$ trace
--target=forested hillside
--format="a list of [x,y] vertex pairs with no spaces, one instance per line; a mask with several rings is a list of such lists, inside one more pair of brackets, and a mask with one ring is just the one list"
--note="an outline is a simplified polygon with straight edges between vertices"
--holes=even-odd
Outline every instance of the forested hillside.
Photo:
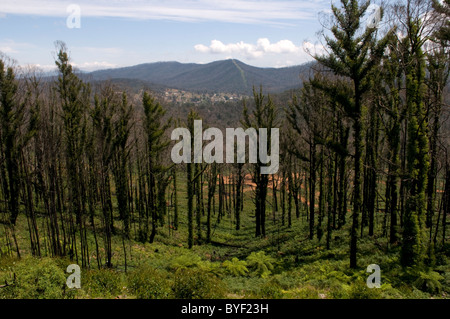
[[168,87],[201,92],[221,92],[230,93],[251,94],[253,85],[259,87],[261,84],[269,93],[278,93],[286,90],[300,87],[302,82],[302,74],[309,71],[310,64],[290,67],[278,68],[259,68],[251,66],[237,60],[229,59],[230,60],[217,61],[206,64],[193,64],[195,63],[184,64],[176,62],[161,62],[138,65],[130,67],[102,70],[89,73],[88,76],[95,80],[130,79],[146,81],[151,83]]
[[[281,94],[268,93],[271,85],[251,86],[251,68],[235,60],[216,62],[224,66],[223,73],[212,74],[218,78],[235,77],[233,90],[252,91],[241,101],[181,105],[163,102],[160,95],[142,85],[142,89],[125,89],[127,82],[96,81],[91,83],[73,69],[65,42],[56,41],[55,63],[59,76],[50,82],[40,70],[19,68],[5,54],[0,57],[0,298],[430,298],[448,298],[450,293],[450,253],[449,230],[450,217],[449,34],[449,1],[410,0],[383,8],[381,26],[362,23],[370,2],[344,0],[332,7],[332,18],[321,37],[327,53],[316,56],[301,87]],[[203,120],[203,129],[237,127],[245,129],[279,128],[279,170],[273,175],[261,173],[266,163],[261,160],[233,163],[199,162],[175,164],[171,156],[175,142],[171,138],[174,128],[188,128],[194,145],[194,121]],[[194,89],[205,86],[209,72],[209,64],[195,83],[179,72],[171,80],[175,86]],[[81,266],[81,289],[68,288],[66,268],[72,263]],[[367,286],[368,266],[378,265],[381,270],[381,284],[375,288]],[[245,86],[234,72],[240,67],[247,76]],[[204,151],[214,143],[203,137]],[[106,72],[122,77],[121,69]],[[238,63],[233,72],[228,69],[230,63]],[[268,146],[275,136],[268,134]],[[282,78],[271,87],[281,86]],[[195,156],[194,147],[187,156]]]

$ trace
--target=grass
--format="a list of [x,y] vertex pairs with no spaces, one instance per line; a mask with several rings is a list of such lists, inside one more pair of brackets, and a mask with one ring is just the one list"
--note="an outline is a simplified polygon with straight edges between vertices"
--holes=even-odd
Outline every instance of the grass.
[[[352,298],[448,298],[450,293],[449,256],[449,246],[437,254],[435,265],[425,270],[414,270],[402,269],[399,265],[399,246],[389,246],[387,238],[377,235],[372,238],[366,235],[358,241],[358,269],[349,269],[349,259],[348,224],[340,230],[333,231],[330,250],[326,249],[325,235],[321,241],[308,239],[308,225],[304,211],[298,220],[293,210],[292,227],[281,226],[279,213],[272,219],[271,197],[268,198],[266,229],[266,238],[254,238],[254,217],[251,191],[246,191],[244,197],[244,209],[241,219],[241,230],[236,231],[232,214],[226,213],[220,224],[216,222],[218,216],[213,216],[213,228],[212,243],[195,245],[192,249],[187,249],[187,237],[186,186],[180,174],[178,189],[180,221],[178,230],[170,229],[167,224],[159,229],[154,243],[140,243],[132,239],[126,241],[126,272],[122,237],[118,235],[113,236],[113,269],[97,269],[98,256],[104,264],[104,250],[100,247],[100,255],[96,256],[93,232],[88,231],[90,266],[82,270],[81,289],[68,289],[64,280],[70,275],[65,272],[67,265],[78,262],[67,259],[48,258],[46,238],[41,231],[41,258],[30,256],[29,235],[25,216],[20,214],[16,232],[22,258],[18,259],[4,255],[0,256],[0,286],[6,281],[11,286],[0,288],[0,298],[270,298],[296,299],[301,298]],[[381,288],[369,289],[366,285],[367,278],[370,274],[365,271],[370,264],[378,264],[381,269]],[[202,219],[202,232],[206,235],[206,215]],[[40,217],[37,224],[44,230],[44,219]],[[103,245],[102,236],[98,233],[99,245]],[[115,224],[120,232],[120,221],[116,220]],[[96,225],[102,224],[98,218]],[[0,229],[0,239],[4,235]],[[376,234],[382,233],[378,228]],[[131,230],[134,237],[133,224]]]

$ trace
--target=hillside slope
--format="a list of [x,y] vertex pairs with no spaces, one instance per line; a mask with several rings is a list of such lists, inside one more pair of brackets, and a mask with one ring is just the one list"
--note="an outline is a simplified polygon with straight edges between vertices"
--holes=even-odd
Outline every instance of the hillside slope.
[[250,94],[253,86],[258,86],[262,85],[266,91],[273,92],[280,92],[301,86],[301,75],[309,71],[310,64],[304,64],[299,66],[280,68],[260,68],[251,66],[237,60],[227,60],[217,61],[206,64],[195,64],[193,63],[185,64],[177,62],[161,62],[142,64],[128,67],[113,69],[101,70],[89,73],[93,80],[131,79],[143,81],[167,87],[191,91],[206,92],[226,92],[244,94]]

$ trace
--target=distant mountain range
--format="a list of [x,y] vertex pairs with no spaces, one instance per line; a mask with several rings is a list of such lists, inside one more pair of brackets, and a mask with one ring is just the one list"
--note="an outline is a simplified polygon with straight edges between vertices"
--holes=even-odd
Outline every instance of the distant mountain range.
[[144,83],[151,84],[159,88],[163,87],[198,92],[222,92],[244,94],[251,94],[253,86],[263,86],[264,91],[276,93],[300,87],[302,84],[301,75],[310,71],[311,63],[296,66],[280,68],[261,68],[248,65],[238,60],[232,59],[227,60],[217,61],[206,64],[199,64],[191,63],[185,64],[177,62],[161,62],[141,64],[134,66],[96,71],[89,73],[89,77],[94,81],[111,80],[115,82],[120,81],[129,81],[133,83]]

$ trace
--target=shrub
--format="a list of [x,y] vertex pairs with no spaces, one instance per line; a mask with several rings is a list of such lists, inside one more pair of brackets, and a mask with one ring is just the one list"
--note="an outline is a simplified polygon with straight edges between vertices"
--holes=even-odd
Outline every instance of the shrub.
[[349,290],[350,286],[345,284],[339,284],[341,285],[334,284],[330,287],[329,294],[330,298],[335,299],[349,299]]
[[414,286],[418,289],[422,291],[434,294],[435,293],[440,293],[442,289],[442,284],[441,286],[440,280],[441,280],[445,279],[439,273],[432,271],[425,272],[419,271],[418,274],[417,278],[414,282]]
[[300,287],[286,292],[286,298],[293,299],[319,299],[319,291],[314,287],[309,285],[305,285],[307,286]]
[[119,295],[122,291],[123,284],[122,283],[121,274],[115,271],[107,269],[101,269],[99,270],[94,270],[86,271],[84,275],[82,273],[81,280],[81,286],[84,291],[91,297],[96,298],[109,298],[114,297]]
[[382,298],[385,299],[401,299],[402,297],[402,295],[398,289],[393,288],[391,284],[382,284],[381,286],[381,290]]
[[271,273],[271,272],[274,268],[273,264],[275,261],[275,259],[271,257],[266,255],[264,251],[260,251],[256,253],[252,252],[247,258],[247,262],[248,266],[252,269],[253,274],[262,278],[267,278]]
[[247,265],[246,261],[241,261],[237,258],[235,257],[230,260],[232,261],[228,260],[224,261],[222,265],[223,265],[228,273],[234,276],[245,276],[248,272]]
[[47,258],[38,259],[36,258],[28,258],[19,262],[11,267],[10,270],[15,276],[15,282],[8,282],[11,286],[0,289],[1,298],[36,299],[56,299],[69,298],[74,296],[75,292],[69,290],[66,286],[66,275],[63,269],[59,268],[54,260]]
[[224,297],[226,289],[224,283],[217,277],[209,273],[205,273],[197,269],[192,269],[180,268],[175,275],[175,282],[173,288],[174,297],[178,299],[219,299]]
[[181,255],[174,257],[171,261],[169,267],[169,269],[173,270],[177,270],[177,269],[194,267],[198,265],[201,261],[201,259],[198,255],[192,254],[181,254]]
[[[422,292],[427,293],[434,294],[442,292],[442,285],[440,281],[446,279],[438,273],[434,271],[417,267],[415,268],[406,268],[401,272],[400,277],[403,282],[408,283],[415,289]],[[419,293],[416,290],[414,293],[415,294]]]
[[131,293],[135,295],[139,299],[158,299],[169,298],[171,294],[171,283],[169,279],[165,273],[156,269],[152,268],[148,266],[141,266],[135,270],[130,273],[127,277],[128,288]]
[[229,292],[233,293],[253,299],[258,298],[259,291],[261,286],[265,283],[265,279],[257,277],[244,277],[228,276],[223,279]]
[[282,288],[280,284],[277,280],[273,279],[271,279],[263,284],[260,289],[259,293],[259,297],[261,298],[274,299],[281,299],[283,296]]
[[381,298],[381,293],[380,288],[368,288],[366,282],[360,279],[358,279],[348,287],[348,298],[351,299],[377,299]]
[[197,268],[202,271],[206,273],[212,274],[219,277],[222,275],[223,275],[223,268],[222,268],[220,263],[216,262],[204,261],[200,261],[197,265],[196,269]]
[[447,294],[450,294],[450,272],[446,271],[443,275],[444,279],[442,287],[444,292]]

